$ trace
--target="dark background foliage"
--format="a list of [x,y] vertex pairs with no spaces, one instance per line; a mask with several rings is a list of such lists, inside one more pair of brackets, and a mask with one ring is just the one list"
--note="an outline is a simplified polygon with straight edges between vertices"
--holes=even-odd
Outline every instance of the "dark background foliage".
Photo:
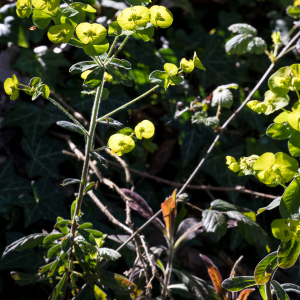
[[[129,60],[134,68],[128,72],[135,84],[133,88],[110,84],[110,97],[101,104],[100,115],[107,113],[151,88],[148,76],[154,70],[161,70],[164,63],[171,62],[178,65],[182,57],[191,58],[195,50],[207,71],[198,70],[187,76],[183,84],[165,90],[161,89],[112,117],[132,128],[142,119],[149,119],[155,124],[156,133],[153,141],[156,145],[151,154],[140,142],[131,153],[123,157],[132,168],[174,182],[184,183],[208,148],[216,133],[203,125],[191,124],[191,112],[187,112],[174,119],[176,108],[182,109],[195,99],[207,99],[217,86],[230,83],[239,83],[239,89],[234,92],[234,103],[232,109],[223,109],[221,117],[221,125],[239,105],[268,67],[269,61],[266,55],[227,55],[223,47],[232,34],[227,29],[229,25],[236,23],[247,23],[258,29],[258,33],[270,46],[272,30],[280,30],[284,36],[292,26],[294,21],[285,15],[285,8],[293,1],[283,0],[170,0],[152,1],[169,7],[174,16],[174,24],[168,30],[157,29],[153,40],[147,43],[131,38],[126,45],[120,57]],[[79,76],[69,75],[68,69],[72,64],[88,58],[81,49],[50,44],[45,30],[30,31],[31,19],[20,19],[15,15],[15,1],[2,1],[0,11],[0,83],[0,254],[6,245],[23,236],[31,233],[52,230],[57,214],[66,218],[78,186],[60,187],[61,182],[66,178],[80,178],[82,162],[62,154],[62,149],[69,150],[67,144],[56,134],[68,134],[81,150],[84,144],[83,139],[58,127],[54,122],[66,119],[53,105],[40,98],[33,103],[28,96],[22,93],[19,99],[13,102],[4,94],[3,81],[15,73],[22,83],[28,84],[30,77],[38,76],[57,94],[76,110],[88,118],[93,100],[92,96],[80,94],[82,81]],[[228,170],[225,161],[226,154],[237,157],[267,152],[287,151],[286,142],[275,142],[265,135],[265,128],[274,118],[255,114],[246,107],[232,123],[192,183],[224,187],[244,186],[252,190],[275,195],[282,193],[282,188],[267,188],[252,177],[239,177]],[[203,253],[210,257],[219,268],[224,279],[228,277],[232,263],[243,254],[244,258],[238,271],[243,275],[252,274],[255,266],[267,253],[265,245],[251,245],[242,237],[237,228],[231,228],[219,241],[214,233],[203,233],[185,245],[177,255],[175,265],[200,277],[208,280],[207,272],[198,254]],[[9,275],[9,271],[16,270],[35,272],[41,263],[43,251],[38,250],[27,250],[21,254],[15,252],[0,263],[0,297],[4,299],[46,299],[50,289],[47,285],[17,287]],[[188,190],[189,201],[203,209],[214,199],[222,199],[254,211],[268,204],[271,200],[235,192]],[[131,173],[136,192],[145,198],[154,211],[159,210],[161,204],[174,188],[161,182]],[[112,225],[87,196],[83,204],[84,219],[93,223],[96,228],[107,234],[124,234]],[[124,204],[117,194],[100,184],[96,193],[115,216],[121,221],[125,220]],[[117,11],[125,7],[124,1],[100,0],[97,4],[96,20],[102,24],[114,18]],[[109,264],[109,269],[121,273],[130,268],[135,258],[135,253],[125,249],[120,260]],[[119,186],[130,188],[126,182],[123,170],[110,165],[108,169],[101,169],[103,176],[110,178]],[[295,283],[299,280],[298,265],[289,270],[278,272],[278,281]],[[150,226],[143,231],[151,247],[165,242],[154,227]],[[258,223],[270,234],[270,221],[280,214],[275,210],[258,216]],[[185,217],[202,217],[198,212],[180,205],[178,223]],[[104,143],[115,130],[99,124],[97,131]],[[291,53],[288,57],[281,60],[276,67],[297,63],[297,53]],[[136,228],[142,225],[145,220],[133,211],[133,220]],[[266,81],[253,98],[261,100],[267,88]],[[273,252],[279,244],[271,237],[267,242]],[[116,249],[118,244],[107,237],[105,245]],[[4,26],[8,16],[14,16],[9,28]],[[216,110],[210,107],[209,114],[214,115]],[[4,27],[10,31],[3,34]],[[84,2],[93,4],[93,0]]]

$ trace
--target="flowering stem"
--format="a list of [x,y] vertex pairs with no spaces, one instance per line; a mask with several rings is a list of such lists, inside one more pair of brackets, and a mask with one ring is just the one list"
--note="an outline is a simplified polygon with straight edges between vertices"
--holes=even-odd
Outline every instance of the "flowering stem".
[[111,115],[117,112],[122,109],[123,109],[132,104],[141,99],[153,91],[160,86],[158,84],[151,89],[146,92],[138,97],[123,105],[111,112],[103,116],[96,120],[96,122],[100,122],[104,120]]
[[84,191],[86,184],[88,171],[89,161],[89,157],[93,142],[96,125],[96,121],[100,105],[103,89],[105,80],[103,74],[102,84],[98,87],[96,92],[94,104],[91,117],[90,126],[88,134],[86,141],[85,152],[85,156],[83,168],[82,173],[78,195],[78,198],[74,214],[72,221],[71,233],[74,235],[76,227],[76,218],[74,217],[78,216],[82,203],[84,192]]
[[112,44],[105,60],[104,63],[106,63],[110,56],[117,41],[119,37],[120,36],[116,36]]
[[70,113],[57,102],[53,99],[51,97],[47,97],[49,98],[45,98],[50,101],[56,106],[65,114],[77,125],[79,126],[86,135],[88,135],[88,133],[84,127],[73,117]]
[[130,37],[128,34],[119,47],[116,51],[108,61],[107,63],[109,63],[114,57],[115,59],[115,57],[121,49],[122,49],[129,38]]

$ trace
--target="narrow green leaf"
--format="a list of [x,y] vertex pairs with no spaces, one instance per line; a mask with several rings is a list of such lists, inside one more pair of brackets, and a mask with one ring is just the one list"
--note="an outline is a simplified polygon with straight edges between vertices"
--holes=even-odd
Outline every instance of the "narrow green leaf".
[[68,252],[70,250],[73,238],[73,234],[69,233],[62,241],[61,244],[61,248],[63,252]]
[[59,121],[55,123],[57,124],[57,125],[67,130],[68,130],[79,133],[86,136],[87,134],[87,133],[84,129],[77,125],[73,123],[66,121]]
[[89,88],[95,88],[100,85],[103,79],[104,72],[104,68],[103,67],[99,67],[95,69],[87,76],[87,77],[84,82]]
[[61,185],[64,186],[71,184],[80,183],[80,180],[79,179],[71,178],[67,178],[64,180],[63,181]]
[[47,257],[50,259],[52,259],[54,255],[57,256],[61,250],[61,245],[60,243],[56,245],[49,249],[47,253]]
[[51,244],[55,241],[63,237],[65,235],[61,233],[53,233],[55,234],[50,234],[44,238],[43,243],[44,244]]
[[131,63],[123,59],[119,59],[115,58],[109,61],[110,66],[111,65],[123,68],[128,70],[132,68]]
[[108,118],[108,123],[107,120],[100,121],[99,123],[102,124],[108,125],[114,128],[119,130],[123,127],[125,126],[120,122],[111,118]]
[[63,299],[66,287],[67,287],[67,278],[68,273],[66,272],[61,279],[54,289],[51,295],[51,300],[54,300]]
[[76,206],[78,201],[77,197],[76,200],[74,200],[71,206],[71,219],[73,220],[74,215]]
[[294,284],[290,283],[285,283],[287,284],[281,284],[281,286],[285,291],[286,292],[294,292],[300,294],[300,287]]
[[284,290],[278,282],[274,280],[273,281],[272,279],[271,284],[276,294],[278,300],[289,300],[289,297],[288,296]]
[[88,191],[92,190],[95,185],[95,182],[90,182],[85,188],[84,194],[85,192],[85,194],[89,192]]
[[[66,226],[60,226],[59,229],[64,235],[67,235],[69,232],[68,227]],[[56,223],[58,223],[60,221],[64,220],[63,218],[58,216],[57,219]]]
[[91,152],[90,155],[93,159],[97,161],[97,163],[105,167],[106,168],[108,167],[108,163],[106,159],[98,153],[96,152]]
[[[97,230],[87,228],[86,231],[90,233],[96,238],[101,238],[105,235],[103,233]],[[84,223],[87,224],[89,223]]]
[[86,222],[88,223],[84,223],[78,226],[78,228],[83,229],[88,229],[93,227],[93,225],[94,224],[90,223]]
[[260,208],[259,210],[258,208],[257,215],[260,214],[266,210],[272,210],[274,208],[278,207],[280,205],[281,197],[277,197],[279,198],[274,199],[268,206]]
[[265,285],[258,285],[258,288],[261,295],[263,299],[264,300],[268,300],[267,297],[265,289]]
[[254,277],[255,276],[238,276],[240,277],[235,277],[226,279],[223,281],[222,286],[223,288],[229,291],[235,292],[240,291],[246,288],[251,286],[256,285],[256,283]]
[[132,85],[132,81],[124,75],[119,71],[117,70],[113,67],[109,65],[106,66],[106,67],[108,71],[113,77],[115,80],[119,81],[126,86],[131,87]]
[[80,228],[77,228],[78,233],[89,243],[94,246],[97,246],[97,244],[95,240],[95,239],[92,234],[85,230]]
[[278,265],[277,260],[277,251],[268,255],[259,262],[259,263],[256,267],[254,274],[254,279],[255,277],[256,284],[260,285],[264,284],[268,281],[271,276],[272,272],[277,265]]
[[278,249],[278,259],[279,267],[284,269],[289,268],[294,265],[299,255],[300,251],[300,243],[296,241],[293,237],[292,239],[286,242],[282,241]]

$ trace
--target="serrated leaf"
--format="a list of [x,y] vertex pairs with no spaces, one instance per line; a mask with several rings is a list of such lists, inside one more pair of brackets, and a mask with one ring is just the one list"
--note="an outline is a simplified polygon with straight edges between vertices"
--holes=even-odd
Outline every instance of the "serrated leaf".
[[267,44],[266,43],[263,39],[259,37],[254,37],[249,43],[247,48],[247,52],[256,54],[258,55],[264,53],[267,48]]
[[228,54],[242,54],[246,53],[248,46],[249,43],[252,39],[252,35],[246,34],[239,34],[235,36],[228,41],[227,41],[225,45],[225,49]]
[[116,81],[119,81],[126,86],[130,87],[132,86],[132,82],[129,78],[124,75],[119,71],[113,67],[109,65],[106,66],[106,67],[108,71]]
[[94,246],[97,246],[97,244],[95,240],[95,239],[92,234],[85,230],[80,228],[77,228],[78,233],[89,243]]
[[104,259],[109,260],[115,261],[121,257],[121,254],[113,249],[107,248],[102,247],[98,249],[99,256]]
[[281,286],[277,281],[273,280],[272,279],[271,284],[276,294],[278,300],[289,300],[289,298],[282,287]]
[[202,222],[204,227],[207,232],[212,232],[216,234],[218,239],[219,239],[226,234],[227,230],[227,224],[226,219],[222,213],[218,211],[205,209],[202,214]]
[[189,291],[193,300],[203,300],[210,299],[210,294],[209,289],[205,281],[201,279],[180,270],[174,269],[173,270],[176,275],[177,275],[181,282],[185,284]]
[[43,244],[43,241],[46,235],[47,234],[40,233],[37,233],[26,236],[14,242],[6,247],[2,255],[2,259],[8,254],[13,251],[23,251],[27,249],[30,249]]
[[274,199],[268,206],[260,208],[259,210],[258,208],[257,215],[260,214],[266,210],[271,210],[279,206],[280,205],[281,197],[277,197],[279,198]]
[[257,32],[257,30],[252,26],[248,24],[240,23],[236,23],[238,24],[234,24],[228,27],[228,30],[234,32],[232,33],[246,34],[250,34],[254,36],[256,36]]
[[278,264],[277,261],[277,251],[268,255],[259,262],[255,269],[254,276],[256,284],[260,285],[263,284],[264,284],[269,280],[274,269]]
[[296,240],[292,238],[292,239],[286,242],[282,241],[278,249],[278,263],[279,267],[284,269],[289,268],[294,265],[298,258],[300,251],[300,243],[296,241]]
[[236,220],[238,225],[238,228],[245,240],[251,244],[256,245],[261,245],[265,246],[267,242],[267,235],[265,231],[255,222],[253,221],[247,216],[239,212],[235,211],[228,211],[227,214],[229,218],[232,218]]
[[254,276],[239,276],[237,277],[229,278],[223,281],[222,286],[225,289],[229,291],[235,292],[240,291],[246,288],[251,286],[256,285],[256,283],[254,279]]

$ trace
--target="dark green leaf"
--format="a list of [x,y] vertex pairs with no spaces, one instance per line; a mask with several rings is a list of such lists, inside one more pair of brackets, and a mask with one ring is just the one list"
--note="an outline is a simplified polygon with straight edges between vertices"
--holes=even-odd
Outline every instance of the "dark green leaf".
[[139,5],[143,6],[147,6],[148,5],[150,1],[148,0],[126,0],[126,3],[127,1],[130,5],[135,6]]
[[292,238],[292,239],[286,242],[282,241],[278,249],[278,261],[279,267],[284,269],[289,268],[294,265],[297,260],[298,257],[300,252],[300,243],[296,241],[296,240]]
[[54,254],[56,256],[58,256],[59,252],[60,254],[61,249],[61,245],[60,243],[56,245],[49,249],[47,253],[47,257],[50,259],[53,258]]
[[89,55],[90,56],[100,56],[106,52],[109,48],[109,44],[107,40],[105,38],[102,42],[96,45],[92,45],[90,44],[84,46],[84,50],[85,54]]
[[30,274],[19,272],[12,271],[10,274],[11,276],[19,286],[24,286],[29,284],[33,284],[47,279],[45,275],[38,275]]
[[281,284],[281,287],[287,292],[294,292],[300,294],[300,287],[294,284],[290,283],[284,283],[286,284]]
[[119,130],[120,129],[125,126],[120,122],[111,118],[108,118],[108,122],[105,120],[98,122],[101,124],[105,124],[110,126],[114,128]]
[[106,67],[108,71],[116,81],[119,81],[126,86],[130,87],[132,86],[132,82],[129,78],[124,75],[119,71],[113,67],[109,65],[106,66]]
[[95,69],[87,76],[87,77],[84,82],[89,88],[95,88],[100,85],[103,79],[104,73],[104,68],[100,67],[99,67]]
[[80,228],[77,228],[78,233],[89,243],[94,246],[97,246],[97,244],[95,240],[95,239],[92,234],[85,230]]
[[26,236],[14,242],[5,248],[5,249],[2,255],[2,259],[8,254],[13,251],[23,251],[27,249],[30,249],[43,244],[43,241],[46,235],[47,234],[39,233],[35,233],[37,234],[32,234],[28,236]]
[[289,300],[289,298],[282,287],[281,286],[277,281],[273,280],[272,279],[271,284],[276,294],[278,300]]
[[263,54],[267,48],[267,44],[266,43],[262,38],[258,37],[254,37],[250,42],[248,45],[247,50],[247,52],[252,53],[259,55],[259,54]]
[[108,260],[112,260],[114,261],[120,258],[121,256],[122,255],[118,252],[112,249],[108,248],[107,248],[102,247],[98,249],[99,256],[104,259]]
[[71,219],[73,220],[76,207],[78,200],[79,199],[77,199],[73,201],[71,207]]
[[62,183],[61,185],[64,186],[77,183],[80,183],[80,180],[79,179],[71,178],[66,178]]
[[50,234],[44,238],[43,244],[51,244],[55,241],[63,237],[65,235],[61,233],[53,233],[55,234]]
[[253,276],[239,276],[237,277],[229,278],[223,281],[222,286],[225,289],[233,292],[240,291],[246,288],[251,286],[256,285],[256,283]]
[[230,54],[244,54],[247,50],[248,45],[252,38],[252,35],[248,34],[238,34],[232,38],[226,43],[225,48],[226,52]]
[[54,300],[62,300],[64,298],[65,290],[67,286],[67,282],[68,274],[66,271],[61,279],[54,289],[51,295],[51,299]]
[[277,260],[277,251],[268,255],[263,259],[262,259],[256,267],[254,274],[255,280],[258,285],[264,284],[268,281],[271,276],[272,272],[277,265],[278,265]]
[[70,250],[72,243],[73,238],[73,234],[70,233],[66,236],[65,236],[61,243],[61,248],[63,252],[68,252]]
[[70,67],[69,72],[72,74],[85,72],[84,71],[97,67],[98,67],[98,63],[97,65],[94,61],[85,61],[74,64]]
[[128,70],[132,68],[131,64],[129,63],[131,62],[125,61],[127,60],[114,58],[108,62],[110,63],[108,64],[115,66],[123,68]]
[[300,132],[298,131],[294,131],[291,136],[289,140],[288,145],[289,151],[292,156],[300,156]]
[[[97,230],[87,228],[86,231],[90,233],[96,238],[100,238],[104,237],[103,233]],[[89,223],[84,223],[87,224]]]
[[93,226],[93,224],[88,222],[86,223],[84,223],[77,227],[81,229],[86,229],[94,227]]
[[57,124],[57,125],[67,130],[73,131],[74,132],[79,133],[86,136],[87,133],[79,126],[78,125],[71,122],[65,121],[59,121],[55,123]]
[[202,222],[204,227],[207,232],[211,232],[216,233],[218,239],[219,239],[224,235],[226,234],[227,230],[227,223],[225,218],[223,214],[217,211],[213,210],[207,210],[207,209],[203,211],[202,216]]
[[88,184],[85,188],[84,194],[85,193],[86,194],[87,193],[91,190],[92,190],[95,185],[95,182],[92,182]]
[[297,213],[300,205],[300,177],[297,177],[293,179],[293,180],[285,190],[280,203],[280,212],[283,213],[285,212],[283,211],[287,211],[289,215]]
[[96,152],[91,152],[90,155],[93,159],[97,161],[97,163],[107,168],[108,167],[108,163],[106,159],[98,153]]

